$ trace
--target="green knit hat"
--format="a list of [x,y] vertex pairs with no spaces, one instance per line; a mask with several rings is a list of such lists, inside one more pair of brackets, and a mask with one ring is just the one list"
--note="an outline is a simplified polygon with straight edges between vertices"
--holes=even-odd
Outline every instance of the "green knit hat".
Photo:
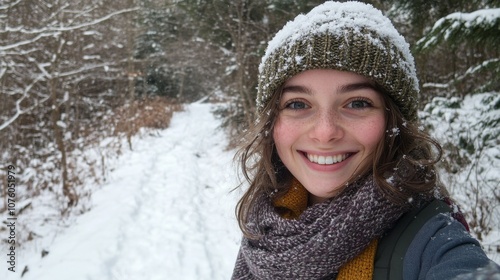
[[419,87],[413,57],[410,52],[408,44],[393,26],[389,19],[371,5],[358,2],[337,2],[329,1],[316,7],[307,14],[298,16],[283,27],[269,43],[259,68],[258,93],[256,102],[258,112],[262,114],[264,108],[278,88],[287,80],[293,76],[306,70],[317,69],[333,69],[353,72],[368,77],[384,88],[399,107],[404,117],[408,120],[413,121],[417,119],[417,96],[419,92]]

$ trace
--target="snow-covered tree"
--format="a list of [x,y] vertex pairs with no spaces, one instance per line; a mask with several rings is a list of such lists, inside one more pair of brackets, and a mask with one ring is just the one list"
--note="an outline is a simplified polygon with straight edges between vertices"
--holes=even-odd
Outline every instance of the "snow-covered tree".
[[448,79],[439,81],[439,85],[427,83],[427,87],[435,87],[447,97],[434,97],[426,106],[422,116],[428,127],[445,147],[445,160],[442,167],[442,174],[454,196],[463,206],[474,233],[481,240],[487,240],[491,231],[499,226],[500,192],[497,169],[500,164],[498,144],[500,137],[500,83],[497,79],[500,75],[500,55],[497,48],[500,43],[500,8],[484,8],[467,13],[461,12],[454,12],[439,19],[416,44],[417,53],[431,53],[437,50],[441,53],[445,49],[457,51],[451,58],[461,56],[461,60],[449,62],[456,66],[453,71],[447,75]]
[[465,72],[455,76],[452,82],[470,81],[471,78],[476,80],[474,90],[481,92],[491,90],[500,90],[500,82],[496,77],[500,77],[500,55],[497,48],[500,44],[500,8],[493,8],[491,9],[483,9],[468,13],[464,13],[458,12],[450,14],[438,20],[427,34],[417,42],[416,47],[418,52],[430,51],[442,45],[457,47],[463,44],[482,49],[482,51],[474,54],[479,60],[475,65],[469,66]]
[[[51,189],[61,194],[65,205],[75,205],[78,200],[78,192],[74,187],[79,184],[80,177],[75,170],[75,163],[67,157],[69,152],[82,147],[79,135],[88,134],[90,128],[113,100],[109,95],[119,94],[120,80],[124,80],[123,62],[127,55],[124,49],[124,39],[119,29],[117,20],[137,9],[111,1],[69,1],[53,0],[49,1],[17,0],[0,3],[0,86],[1,109],[0,118],[0,160],[5,163],[11,163],[20,167],[20,193],[35,192],[45,189]],[[113,88],[113,83],[118,91],[112,93],[107,90]]]

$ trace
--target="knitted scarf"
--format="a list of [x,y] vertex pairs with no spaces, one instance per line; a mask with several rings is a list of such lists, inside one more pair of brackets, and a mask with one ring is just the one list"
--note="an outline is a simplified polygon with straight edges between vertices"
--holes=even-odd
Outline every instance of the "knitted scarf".
[[350,185],[339,195],[325,202],[313,205],[307,208],[298,218],[293,220],[284,218],[276,211],[270,198],[264,195],[260,196],[249,217],[248,227],[261,237],[255,240],[243,238],[233,274],[232,279],[335,279],[340,267],[362,252],[370,243],[391,227],[398,218],[412,206],[410,204],[402,205],[396,205],[387,200],[374,183],[372,177],[367,178]]

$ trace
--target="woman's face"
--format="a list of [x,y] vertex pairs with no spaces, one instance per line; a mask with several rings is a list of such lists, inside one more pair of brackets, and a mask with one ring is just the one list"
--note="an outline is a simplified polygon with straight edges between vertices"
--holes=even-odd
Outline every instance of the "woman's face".
[[310,192],[310,202],[315,203],[323,201],[335,195],[357,170],[361,170],[371,163],[377,144],[382,140],[385,129],[384,101],[380,93],[375,90],[372,82],[364,76],[349,72],[322,69],[320,70],[309,70],[296,75],[285,82],[279,105],[279,111],[273,132],[273,137],[279,157],[290,172]]

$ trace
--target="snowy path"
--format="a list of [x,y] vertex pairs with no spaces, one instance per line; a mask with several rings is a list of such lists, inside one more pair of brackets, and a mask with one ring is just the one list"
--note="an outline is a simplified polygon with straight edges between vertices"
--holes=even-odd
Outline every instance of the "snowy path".
[[108,183],[93,195],[93,206],[91,211],[78,218],[76,225],[68,228],[48,245],[49,254],[43,258],[39,256],[25,257],[30,269],[22,279],[82,280],[87,279],[111,280],[164,279],[229,279],[237,252],[240,235],[234,216],[234,207],[238,194],[229,193],[236,183],[232,161],[232,153],[224,151],[226,141],[223,132],[216,130],[219,123],[210,112],[212,106],[205,104],[193,104],[186,106],[186,111],[175,114],[168,129],[160,132],[158,136],[149,136],[136,142],[133,151],[122,156]]

